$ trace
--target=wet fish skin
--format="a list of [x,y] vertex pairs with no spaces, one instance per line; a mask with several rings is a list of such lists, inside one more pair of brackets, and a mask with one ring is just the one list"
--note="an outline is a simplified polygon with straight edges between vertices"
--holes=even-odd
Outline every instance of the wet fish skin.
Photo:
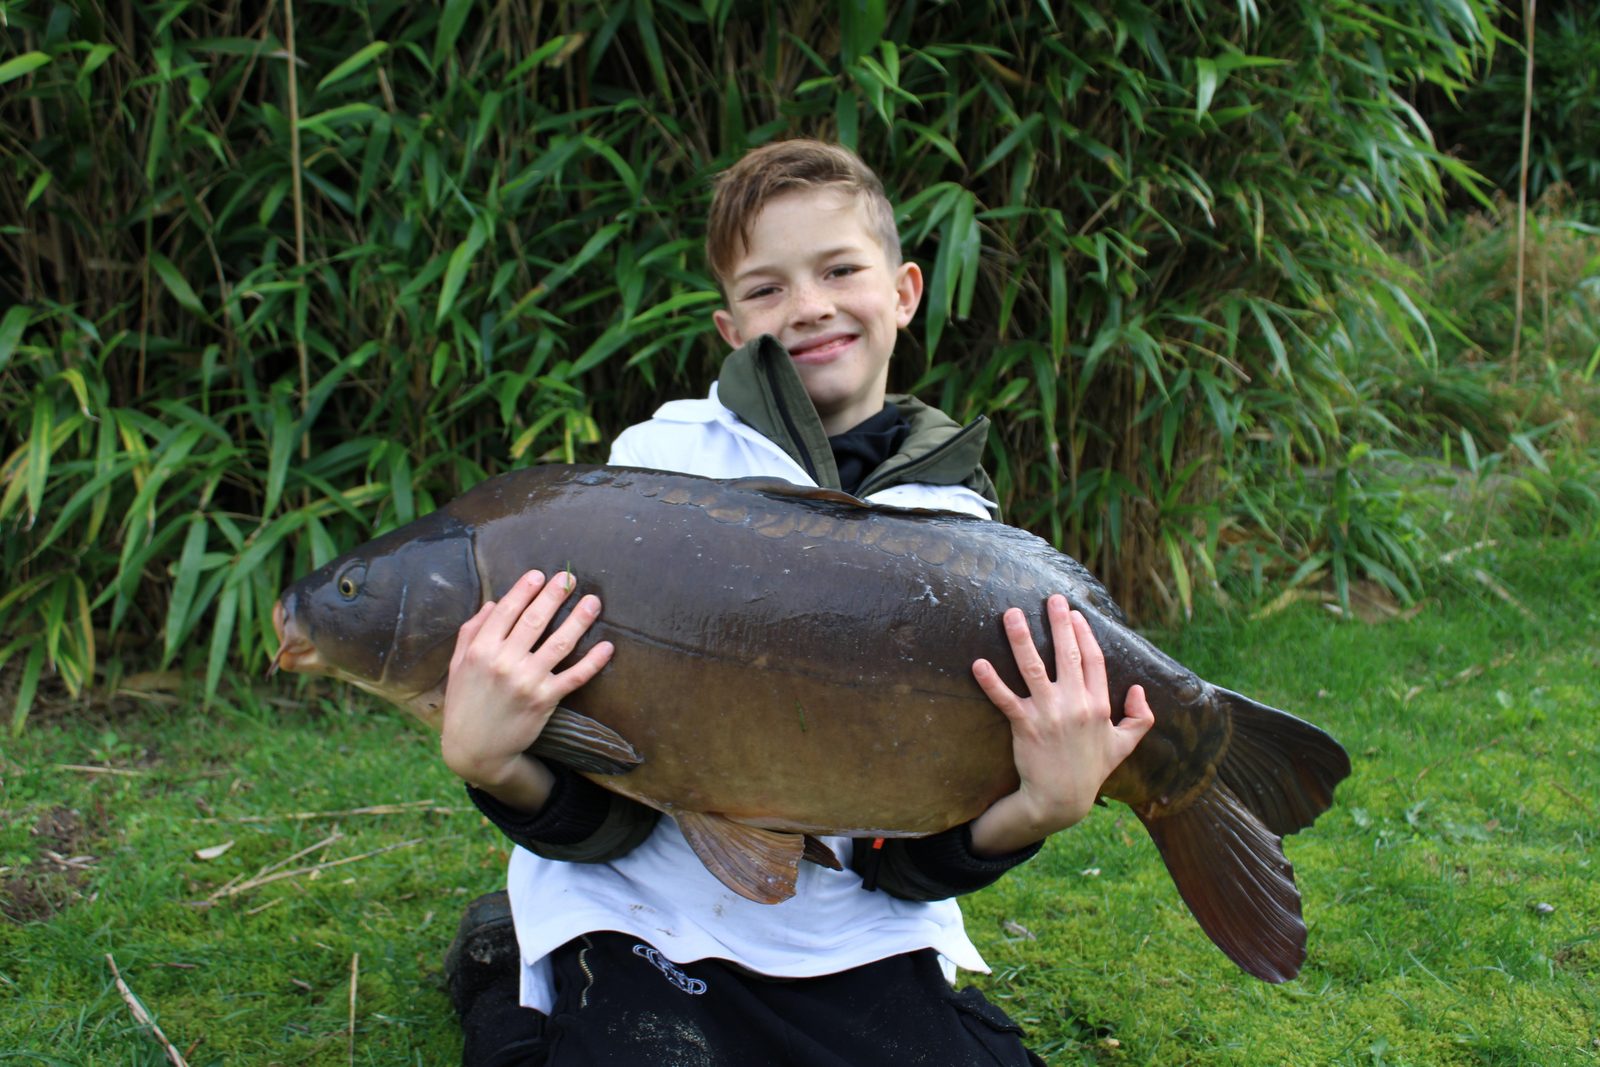
[[[1081,566],[1026,532],[966,516],[866,506],[843,494],[759,480],[728,482],[618,468],[542,467],[494,478],[422,520],[351,552],[293,585],[280,602],[286,669],[333,673],[437,722],[456,628],[486,599],[496,599],[529,568],[570,569],[606,606],[577,653],[600,639],[617,644],[611,665],[568,700],[565,721],[612,754],[595,781],[675,816],[714,873],[753,899],[782,898],[803,835],[904,836],[931,833],[970,820],[1016,786],[1009,727],[970,678],[970,663],[982,655],[1022,690],[999,617],[1010,606],[1023,607],[1049,662],[1043,602],[1058,591],[1086,616],[1105,654],[1114,708],[1132,684],[1144,685],[1157,724],[1102,789],[1134,809],[1154,837],[1184,898],[1213,939],[1249,972],[1273,981],[1294,975],[1305,953],[1298,894],[1278,840],[1324,811],[1350,766],[1341,748],[1316,727],[1207,683],[1130,629],[1103,587]],[[726,857],[755,856],[743,874]]]

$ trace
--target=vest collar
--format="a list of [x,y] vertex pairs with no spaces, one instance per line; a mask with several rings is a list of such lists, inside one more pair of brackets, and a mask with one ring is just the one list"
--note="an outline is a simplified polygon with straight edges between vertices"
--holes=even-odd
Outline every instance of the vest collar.
[[[838,471],[822,423],[785,348],[772,335],[762,335],[737,348],[725,359],[717,384],[717,399],[742,420],[778,445],[822,487],[839,488]],[[981,415],[965,428],[938,410],[908,395],[894,394],[887,398],[898,406],[911,424],[911,432],[899,450],[866,478],[859,491],[862,495],[907,482],[969,486],[991,501],[996,493],[981,465],[989,421]]]

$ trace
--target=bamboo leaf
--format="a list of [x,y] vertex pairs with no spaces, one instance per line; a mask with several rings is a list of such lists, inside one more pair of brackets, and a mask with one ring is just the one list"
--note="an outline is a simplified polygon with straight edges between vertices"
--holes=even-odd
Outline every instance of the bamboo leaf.
[[274,515],[278,509],[290,465],[299,437],[299,425],[294,418],[290,405],[292,400],[286,388],[274,389],[271,399],[271,421],[268,436],[269,456],[262,513],[263,517]]
[[171,663],[180,643],[192,626],[191,612],[195,591],[200,575],[200,559],[206,547],[209,524],[203,514],[196,514],[190,521],[174,570],[174,579],[165,623],[165,642],[162,661],[163,669]]
[[29,649],[19,680],[17,694],[12,713],[11,730],[13,736],[19,736],[30,712],[34,701],[45,660],[45,643],[36,639]]
[[242,587],[232,586],[223,589],[217,598],[208,653],[204,692],[208,700],[215,697],[225,667],[235,625]]
[[380,40],[368,44],[344,60],[318,82],[316,88],[319,92],[361,70],[386,51],[389,43]]
[[486,240],[488,232],[488,223],[482,215],[474,219],[466,239],[461,242],[449,258],[441,288],[439,302],[433,323],[436,327],[443,323],[453,307],[467,273]]
[[50,171],[46,170],[40,173],[30,187],[25,199],[24,208],[30,208],[48,188],[52,182],[53,176]]
[[41,51],[32,51],[16,56],[0,65],[0,84],[22,77],[46,65],[52,61],[50,56]]
[[47,483],[52,455],[52,443],[55,424],[54,401],[41,389],[36,389],[33,395],[31,428],[27,442],[27,459],[25,479],[25,494],[29,513],[27,525],[31,529],[39,515]]
[[472,0],[447,0],[438,21],[431,65],[433,70],[437,72],[444,63],[444,58],[454,47],[473,5]]
[[116,53],[115,46],[103,43],[93,45],[88,54],[84,59],[79,69],[76,80],[80,85],[87,81],[94,72],[108,59]]
[[1192,617],[1193,608],[1191,576],[1180,545],[1170,529],[1162,532],[1162,542],[1167,555],[1170,569],[1178,588],[1179,598],[1186,619]]
[[975,172],[975,176],[985,172],[1009,156],[1044,123],[1044,115],[1035,113],[1030,115],[1025,119],[992,150],[988,154]]
[[195,292],[172,262],[159,252],[151,251],[149,261],[164,286],[179,304],[185,308],[204,317],[208,314]]
[[32,312],[27,304],[18,304],[11,307],[0,320],[0,373],[9,364],[18,345],[29,323]]

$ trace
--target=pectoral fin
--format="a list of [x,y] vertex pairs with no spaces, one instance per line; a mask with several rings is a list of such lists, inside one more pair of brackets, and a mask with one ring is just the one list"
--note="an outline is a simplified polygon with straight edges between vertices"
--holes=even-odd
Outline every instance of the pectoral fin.
[[807,850],[802,835],[750,827],[714,814],[677,811],[672,813],[690,846],[708,870],[732,891],[756,903],[777,904],[794,896],[798,863]]
[[633,769],[643,761],[631,744],[610,728],[586,715],[558,706],[529,752],[536,756],[568,765],[576,770],[600,774],[623,774]]

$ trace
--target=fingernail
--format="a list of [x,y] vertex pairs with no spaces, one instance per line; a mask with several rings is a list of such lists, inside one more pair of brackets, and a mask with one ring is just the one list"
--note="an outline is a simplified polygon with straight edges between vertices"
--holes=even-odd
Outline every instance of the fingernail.
[[526,577],[530,584],[535,584],[542,583],[544,579],[544,575],[539,570],[531,570]]

